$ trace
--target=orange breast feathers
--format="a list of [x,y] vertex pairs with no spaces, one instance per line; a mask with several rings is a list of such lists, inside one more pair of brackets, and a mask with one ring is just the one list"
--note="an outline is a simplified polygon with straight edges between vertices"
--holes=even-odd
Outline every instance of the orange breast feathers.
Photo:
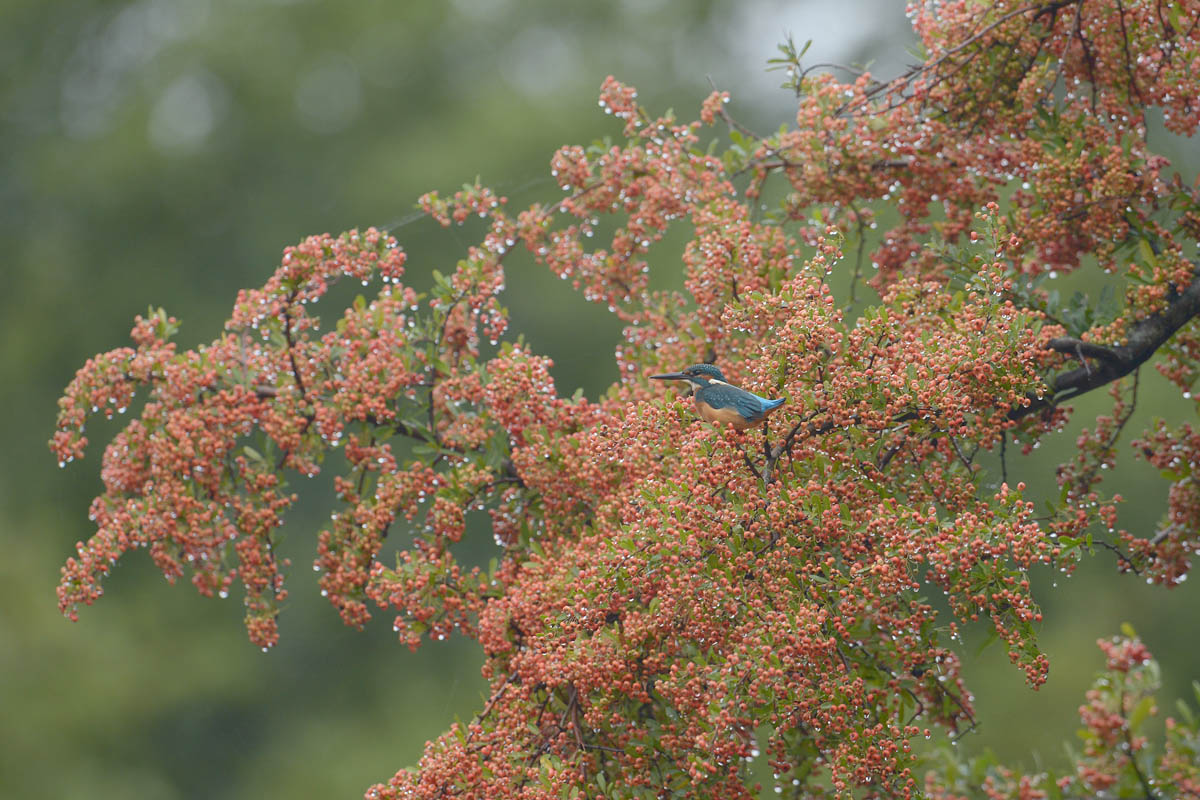
[[703,419],[717,424],[723,427],[730,424],[737,430],[741,431],[759,424],[763,420],[747,421],[734,407],[715,408],[702,401],[696,396],[695,403],[698,413]]

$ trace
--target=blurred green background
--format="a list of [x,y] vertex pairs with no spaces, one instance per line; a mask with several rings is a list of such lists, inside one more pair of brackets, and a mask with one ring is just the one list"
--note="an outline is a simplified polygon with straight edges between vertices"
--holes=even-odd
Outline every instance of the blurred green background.
[[[904,66],[912,39],[900,3],[624,0],[613,4],[471,0],[437,3],[181,0],[26,2],[0,2],[0,241],[3,245],[0,354],[3,450],[0,460],[0,710],[0,797],[181,798],[352,797],[419,758],[424,742],[481,706],[480,654],[461,638],[410,653],[395,643],[386,615],[361,634],[344,628],[314,588],[312,534],[326,518],[333,498],[320,480],[308,486],[287,527],[292,589],[279,647],[264,655],[246,641],[239,601],[203,600],[186,584],[170,588],[139,553],[125,559],[108,582],[106,597],[73,626],[56,613],[54,591],[60,565],[90,530],[86,506],[100,487],[98,447],[81,464],[59,471],[46,448],[60,391],[90,354],[124,345],[134,315],[159,304],[184,322],[180,345],[191,346],[215,337],[239,287],[261,285],[284,247],[310,233],[389,224],[410,254],[409,279],[420,288],[431,268],[449,269],[469,239],[412,214],[414,198],[428,189],[452,190],[477,176],[518,201],[557,196],[546,165],[556,147],[620,133],[596,106],[597,88],[608,73],[635,85],[651,111],[673,106],[690,119],[713,82],[734,92],[733,113],[763,131],[788,121],[793,102],[764,64],[787,33],[814,40],[811,61],[869,62],[884,77]],[[1091,642],[1131,621],[1163,662],[1170,698],[1182,695],[1200,670],[1195,582],[1169,593],[1114,574],[1114,560],[1102,552],[1067,582],[1040,575],[1053,677],[1043,691],[1031,693],[997,647],[975,654],[984,632],[968,631],[965,653],[982,724],[961,748],[993,747],[1007,759],[1060,766],[1084,689],[1101,661]],[[535,349],[555,357],[560,390],[599,393],[615,375],[611,354],[620,329],[602,308],[588,305],[551,275],[525,266],[511,270],[506,304]],[[1117,471],[1129,497],[1122,523],[1148,533],[1160,514],[1165,490],[1153,472],[1133,465]],[[1047,486],[1073,435],[1011,469],[1032,486]],[[1141,414],[1191,414],[1156,377],[1145,379]],[[1163,143],[1190,180],[1198,166],[1176,142]],[[117,428],[90,423],[94,448]]]

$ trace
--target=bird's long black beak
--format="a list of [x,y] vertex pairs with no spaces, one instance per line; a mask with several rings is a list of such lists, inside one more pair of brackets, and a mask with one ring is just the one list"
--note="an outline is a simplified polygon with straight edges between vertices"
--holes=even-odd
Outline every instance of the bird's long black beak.
[[688,376],[680,372],[670,373],[648,376],[652,379],[661,380],[687,380]]

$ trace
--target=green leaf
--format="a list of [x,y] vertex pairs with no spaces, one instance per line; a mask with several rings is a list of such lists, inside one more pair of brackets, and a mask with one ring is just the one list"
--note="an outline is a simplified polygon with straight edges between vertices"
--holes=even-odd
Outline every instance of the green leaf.
[[172,321],[164,309],[151,306],[148,309],[148,314],[147,319],[154,320],[156,324],[156,334],[158,338],[164,341],[169,340],[179,329],[179,324]]
[[1136,733],[1144,722],[1150,715],[1155,706],[1155,697],[1149,696],[1139,701],[1130,714],[1129,719],[1129,728],[1132,733]]
[[1145,238],[1140,238],[1138,241],[1139,252],[1144,263],[1150,266],[1157,266],[1157,258],[1154,253],[1149,241]]
[[976,657],[983,653],[986,649],[998,641],[999,641],[999,634],[994,627],[993,627],[981,645],[976,649]]

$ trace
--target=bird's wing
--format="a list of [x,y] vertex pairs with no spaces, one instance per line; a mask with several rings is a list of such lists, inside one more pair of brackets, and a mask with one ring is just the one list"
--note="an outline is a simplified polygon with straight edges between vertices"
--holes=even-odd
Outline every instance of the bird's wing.
[[711,385],[703,390],[703,401],[715,409],[731,408],[737,411],[744,419],[753,420],[761,416],[764,411],[764,400],[756,395],[736,387],[725,385]]

